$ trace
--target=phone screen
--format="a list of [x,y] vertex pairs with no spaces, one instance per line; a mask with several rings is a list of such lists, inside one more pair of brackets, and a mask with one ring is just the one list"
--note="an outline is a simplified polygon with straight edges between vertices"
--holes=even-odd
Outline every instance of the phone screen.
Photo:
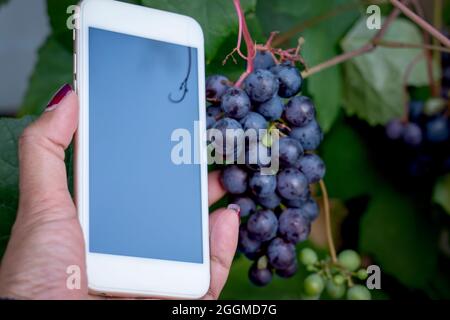
[[203,263],[201,196],[201,168],[199,164],[176,165],[171,157],[173,145],[171,135],[176,129],[185,129],[191,133],[192,144],[195,138],[194,122],[199,120],[198,72],[197,49],[189,47],[118,33],[91,27],[89,31],[89,246],[89,252],[96,253],[197,263]]

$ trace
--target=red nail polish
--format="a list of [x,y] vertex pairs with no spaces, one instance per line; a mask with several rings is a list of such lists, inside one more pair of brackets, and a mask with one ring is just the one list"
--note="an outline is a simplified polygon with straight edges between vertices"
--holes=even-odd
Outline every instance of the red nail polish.
[[72,91],[72,87],[68,84],[65,84],[65,85],[61,87],[48,104],[46,108],[46,110],[58,104]]

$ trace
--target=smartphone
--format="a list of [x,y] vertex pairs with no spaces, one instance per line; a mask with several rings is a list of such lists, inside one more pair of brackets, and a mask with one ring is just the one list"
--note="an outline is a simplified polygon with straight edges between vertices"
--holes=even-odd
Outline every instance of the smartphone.
[[[76,160],[75,185],[77,206],[86,244],[88,284],[91,291],[102,295],[198,298],[207,293],[210,281],[207,186],[206,144],[200,143],[205,132],[204,55],[204,39],[200,25],[189,17],[110,0],[87,0],[80,3],[79,18],[75,39],[75,86],[80,98],[79,128],[76,139]],[[177,129],[189,133],[193,148],[184,151],[195,153],[191,156],[201,160],[181,164],[173,159],[173,135]]]

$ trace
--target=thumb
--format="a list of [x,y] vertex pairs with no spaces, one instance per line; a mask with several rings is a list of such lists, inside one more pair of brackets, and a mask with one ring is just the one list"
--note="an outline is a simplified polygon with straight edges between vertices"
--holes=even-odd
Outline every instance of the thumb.
[[70,85],[66,84],[58,91],[48,105],[45,111],[38,119],[25,129],[19,141],[20,191],[20,206],[24,212],[38,212],[46,208],[39,208],[43,205],[57,205],[58,201],[70,199],[67,183],[66,169],[64,161],[65,151],[69,145],[78,126],[78,99]]

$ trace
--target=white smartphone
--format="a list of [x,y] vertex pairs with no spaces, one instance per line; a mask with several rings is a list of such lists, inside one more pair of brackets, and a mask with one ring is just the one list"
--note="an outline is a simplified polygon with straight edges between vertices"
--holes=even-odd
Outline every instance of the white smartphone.
[[[201,143],[201,136],[205,133],[204,54],[204,42],[202,30],[198,23],[189,17],[110,0],[85,0],[80,5],[79,20],[75,38],[76,86],[80,101],[79,127],[76,140],[76,167],[75,178],[77,207],[86,242],[88,285],[93,292],[104,295],[197,298],[202,297],[208,290],[210,278],[208,219],[206,146]],[[191,164],[180,164],[172,158],[172,134],[180,129],[191,134],[192,158],[201,159]]]

